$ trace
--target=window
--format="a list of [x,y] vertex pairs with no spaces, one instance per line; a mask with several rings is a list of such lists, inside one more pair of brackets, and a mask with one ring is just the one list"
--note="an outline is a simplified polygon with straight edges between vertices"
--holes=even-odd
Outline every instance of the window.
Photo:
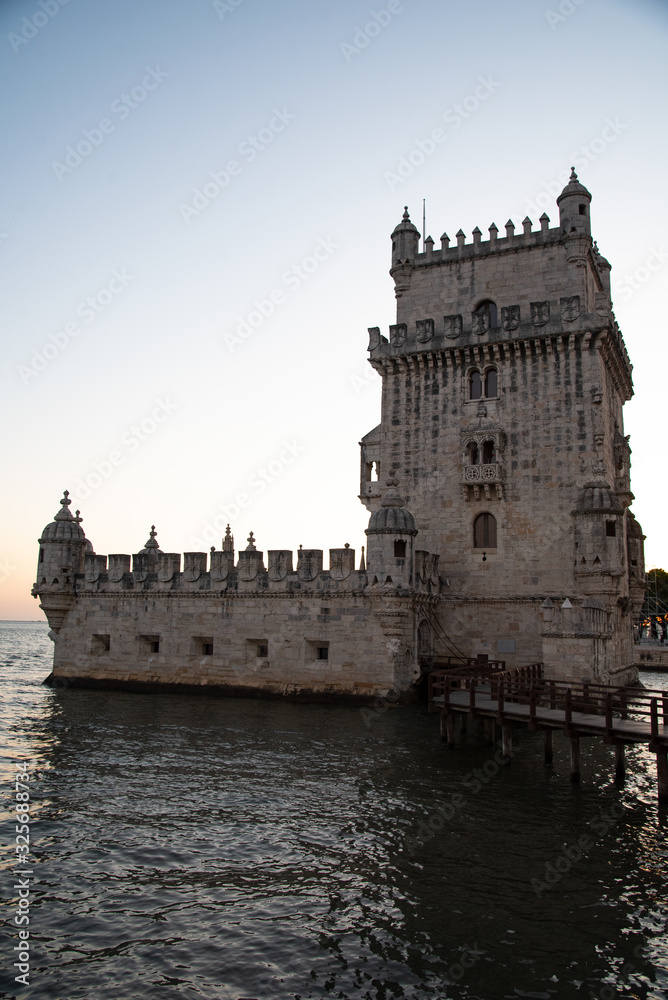
[[477,442],[473,441],[467,445],[467,450],[469,462],[470,465],[476,465],[478,462],[479,453],[478,446]]
[[213,637],[203,637],[192,637],[191,642],[191,655],[198,656],[212,656],[214,651]]
[[587,213],[585,204],[580,204],[579,207],[579,214],[582,215],[586,215]]
[[142,650],[145,654],[154,654],[159,652],[160,648],[160,635],[140,635],[139,639]]
[[494,464],[496,461],[496,452],[494,440],[486,440],[483,444],[482,460],[483,464]]
[[44,549],[40,547],[39,558],[39,563],[42,563],[44,560]]
[[474,548],[497,548],[497,526],[495,517],[488,513],[482,513],[476,517],[473,527],[474,543]]
[[486,332],[487,330],[496,328],[498,325],[496,304],[490,300],[485,300],[477,306],[473,315],[479,318],[479,332]]
[[329,650],[327,646],[317,646],[317,654],[316,658],[321,661],[325,661],[328,660],[328,656]]
[[394,545],[394,556],[397,558],[405,558],[406,554],[406,544],[405,540],[395,540]]
[[257,658],[268,658],[268,644],[258,644],[257,649]]
[[106,634],[97,634],[92,636],[91,649],[91,653],[94,655],[100,655],[110,651],[110,635]]
[[606,521],[606,537],[616,537],[616,521]]
[[469,398],[472,400],[478,400],[484,398],[495,398],[498,394],[498,373],[496,367],[488,367],[483,375],[478,369],[472,369],[469,374]]

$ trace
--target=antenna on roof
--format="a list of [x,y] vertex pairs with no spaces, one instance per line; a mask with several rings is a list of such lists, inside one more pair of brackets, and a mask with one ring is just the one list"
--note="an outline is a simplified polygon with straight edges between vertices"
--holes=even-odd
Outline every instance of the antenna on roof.
[[422,235],[423,241],[423,252],[427,251],[426,250],[426,199],[423,199],[423,231]]

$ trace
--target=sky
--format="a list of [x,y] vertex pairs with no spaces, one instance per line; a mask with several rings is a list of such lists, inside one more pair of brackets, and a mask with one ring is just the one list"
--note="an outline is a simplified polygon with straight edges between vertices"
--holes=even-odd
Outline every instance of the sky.
[[470,231],[546,214],[557,224],[556,198],[572,163],[592,195],[592,233],[612,268],[613,305],[634,367],[635,396],[625,407],[625,433],[631,434],[633,509],[645,532],[647,567],[668,566],[668,544],[663,515],[668,474],[662,451],[665,428],[667,209],[664,195],[668,140],[665,124],[668,3],[651,0],[382,0],[114,0],[5,0],[0,7],[1,173],[0,245],[5,283],[2,297],[3,525],[0,547],[0,618],[42,618],[31,592],[41,534],[68,488],[97,553],[137,552],[154,524],[163,551],[218,549],[228,520],[240,549],[252,529],[259,549],[361,547],[369,515],[359,501],[359,440],[380,421],[380,379],[367,363],[368,327],[386,328],[395,320],[389,237],[406,204],[420,230],[425,198],[428,233],[438,242],[442,232]]

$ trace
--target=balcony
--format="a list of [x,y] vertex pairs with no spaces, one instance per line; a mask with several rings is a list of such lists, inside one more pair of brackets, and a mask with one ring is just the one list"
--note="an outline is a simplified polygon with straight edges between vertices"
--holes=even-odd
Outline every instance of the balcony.
[[489,501],[494,498],[503,499],[503,475],[501,466],[497,464],[463,465],[462,491],[465,500],[473,499],[478,500],[482,496]]

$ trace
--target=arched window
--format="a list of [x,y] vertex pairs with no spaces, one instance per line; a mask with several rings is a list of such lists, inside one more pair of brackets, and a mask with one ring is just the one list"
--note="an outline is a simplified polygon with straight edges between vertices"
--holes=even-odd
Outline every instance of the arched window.
[[498,326],[497,311],[496,304],[491,300],[485,300],[479,304],[475,310],[474,315],[479,318],[479,332],[485,332],[490,329],[494,329]]
[[486,398],[493,398],[497,396],[497,384],[498,386],[497,372],[497,368],[489,367],[485,373],[484,386],[484,394]]
[[473,525],[474,545],[475,548],[497,548],[497,526],[495,517],[488,513],[482,513],[476,517]]
[[496,450],[494,440],[488,440],[483,442],[482,457],[482,463],[487,465],[488,464],[496,464]]
[[475,400],[482,398],[482,378],[480,373],[477,369],[473,369],[469,375],[469,384],[470,394],[469,392],[470,399]]
[[478,446],[477,442],[473,441],[467,445],[468,460],[470,465],[476,465],[478,462],[479,453]]
[[397,558],[406,558],[406,540],[394,540],[394,556]]

